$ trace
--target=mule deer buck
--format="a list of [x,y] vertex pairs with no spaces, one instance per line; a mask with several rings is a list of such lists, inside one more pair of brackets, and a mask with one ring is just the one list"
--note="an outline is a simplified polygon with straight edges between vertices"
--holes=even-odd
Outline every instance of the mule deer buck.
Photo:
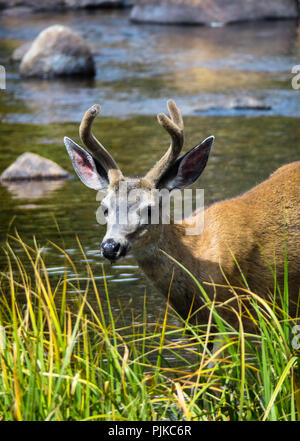
[[[93,105],[84,115],[79,130],[81,139],[90,153],[86,151],[69,138],[65,137],[65,144],[79,178],[86,186],[106,193],[101,205],[107,221],[107,231],[101,245],[103,256],[111,261],[122,258],[131,249],[144,273],[161,293],[167,297],[170,289],[170,303],[185,320],[193,312],[196,323],[207,323],[208,312],[198,288],[187,273],[172,260],[169,255],[183,264],[203,286],[209,297],[223,306],[221,314],[232,326],[237,327],[237,317],[233,310],[232,294],[227,281],[234,287],[244,287],[242,272],[251,290],[266,300],[274,293],[274,275],[270,267],[275,265],[278,286],[283,290],[284,278],[284,260],[287,255],[290,313],[293,318],[296,314],[300,283],[300,161],[282,166],[266,180],[242,195],[216,203],[204,209],[204,229],[198,236],[185,235],[185,220],[179,225],[172,221],[168,224],[154,224],[142,222],[142,214],[155,206],[151,191],[155,189],[183,189],[196,181],[205,168],[214,139],[212,135],[185,154],[179,156],[184,143],[184,128],[181,114],[174,101],[168,101],[169,117],[164,114],[158,114],[158,121],[171,137],[171,146],[153,168],[143,178],[129,178],[124,176],[113,158],[91,132],[93,122],[101,107]],[[115,220],[115,214],[121,210],[123,199],[119,198],[120,184],[126,182],[128,192],[134,189],[141,190],[139,199],[127,202],[127,210],[133,220],[123,224]],[[245,319],[246,325],[250,331],[253,322]],[[237,294],[242,296],[245,292],[237,290]]]

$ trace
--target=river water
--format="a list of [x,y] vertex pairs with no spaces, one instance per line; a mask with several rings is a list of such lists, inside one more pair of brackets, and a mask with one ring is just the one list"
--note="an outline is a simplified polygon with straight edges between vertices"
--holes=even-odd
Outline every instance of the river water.
[[[291,88],[292,67],[300,63],[300,28],[295,21],[262,22],[253,24],[242,24],[219,28],[141,25],[131,24],[128,19],[128,11],[92,11],[63,13],[0,18],[0,64],[5,66],[7,74],[7,89],[0,92],[0,173],[24,151],[30,151],[52,159],[73,173],[72,167],[62,141],[64,135],[78,139],[78,124],[85,110],[96,102],[102,105],[103,117],[97,119],[94,131],[104,144],[113,154],[126,175],[143,175],[168,147],[168,137],[157,124],[155,114],[165,110],[166,100],[173,97],[183,112],[186,130],[186,148],[190,148],[209,135],[214,134],[216,139],[204,176],[193,186],[205,189],[205,204],[241,193],[262,180],[281,164],[300,159],[299,91]],[[95,194],[75,178],[64,182],[51,182],[35,184],[0,186],[0,233],[3,246],[8,231],[14,235],[15,228],[25,241],[32,244],[33,235],[45,250],[45,258],[49,274],[59,278],[64,272],[64,256],[48,242],[52,241],[65,248],[85,277],[85,266],[76,239],[78,235],[96,276],[100,292],[104,292],[99,247],[105,228],[97,224],[95,214],[98,205]],[[91,45],[97,65],[97,77],[93,80],[23,80],[19,78],[18,65],[11,60],[12,51],[21,44],[33,40],[42,29],[56,23],[67,25],[80,33]],[[133,258],[130,254],[124,260],[113,265],[104,264],[113,310],[118,311],[126,306],[134,307],[137,316],[142,313],[143,297],[147,291],[149,320],[155,319],[166,303],[148,284]],[[2,270],[6,268],[6,255],[1,252],[0,263]]]

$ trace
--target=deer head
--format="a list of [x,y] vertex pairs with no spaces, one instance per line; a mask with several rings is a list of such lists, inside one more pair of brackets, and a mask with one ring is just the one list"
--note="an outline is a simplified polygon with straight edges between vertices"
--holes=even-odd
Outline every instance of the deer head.
[[153,196],[153,189],[160,189],[164,188],[170,191],[174,189],[183,189],[196,181],[204,169],[214,140],[213,136],[206,138],[203,142],[184,154],[180,156],[184,141],[184,128],[181,114],[174,101],[168,101],[168,108],[170,117],[162,113],[158,115],[158,122],[169,134],[171,138],[170,147],[152,169],[143,178],[134,178],[124,177],[120,169],[110,154],[94,136],[91,130],[93,122],[100,110],[100,106],[96,105],[92,106],[85,114],[80,125],[79,133],[82,141],[89,151],[89,153],[66,136],[64,142],[76,172],[78,176],[85,185],[95,190],[100,190],[106,194],[100,203],[107,223],[107,231],[102,241],[101,248],[103,256],[112,262],[124,256],[130,248],[137,245],[145,237],[152,227],[150,222],[145,222],[145,218],[149,218],[150,211],[154,210],[161,201]]

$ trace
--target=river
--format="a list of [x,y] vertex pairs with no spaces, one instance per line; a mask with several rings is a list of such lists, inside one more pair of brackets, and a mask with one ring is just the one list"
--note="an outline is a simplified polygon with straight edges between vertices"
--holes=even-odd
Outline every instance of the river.
[[[191,26],[132,25],[128,19],[128,11],[108,11],[95,10],[52,14],[39,14],[20,17],[0,17],[0,64],[5,66],[7,74],[6,91],[0,90],[0,173],[24,151],[30,151],[52,159],[73,173],[72,167],[63,144],[63,135],[78,139],[78,124],[85,110],[94,103],[101,103],[104,115],[96,120],[94,131],[118,162],[126,175],[143,175],[168,147],[169,139],[158,125],[155,116],[158,112],[165,111],[167,99],[173,98],[182,110],[186,129],[186,148],[192,147],[211,134],[216,136],[215,144],[203,176],[193,187],[205,188],[205,204],[239,194],[267,177],[271,172],[284,163],[300,159],[299,91],[291,87],[291,68],[300,61],[300,28],[295,21],[262,22],[215,28]],[[82,277],[86,277],[84,262],[76,240],[78,234],[96,277],[100,292],[103,292],[100,245],[105,228],[97,224],[95,214],[97,207],[96,194],[85,186],[75,178],[64,182],[49,182],[21,185],[0,186],[1,209],[0,216],[1,245],[5,243],[7,232],[14,234],[15,228],[25,241],[31,244],[34,235],[44,251],[48,272],[56,278],[64,274],[64,256],[48,242],[52,241],[65,248],[82,273]],[[94,80],[24,80],[20,78],[17,64],[11,60],[12,51],[21,44],[33,40],[42,29],[56,23],[64,24],[79,32],[91,45],[97,66],[97,74]],[[133,307],[137,317],[142,316],[143,298],[147,291],[149,320],[155,320],[164,308],[165,302],[148,284],[132,255],[128,255],[125,259],[112,265],[104,263],[113,310],[117,313],[122,309],[130,311]],[[6,268],[6,255],[1,252],[0,263],[2,270]],[[69,299],[77,295],[70,290]],[[30,271],[30,265],[24,260],[25,267]]]

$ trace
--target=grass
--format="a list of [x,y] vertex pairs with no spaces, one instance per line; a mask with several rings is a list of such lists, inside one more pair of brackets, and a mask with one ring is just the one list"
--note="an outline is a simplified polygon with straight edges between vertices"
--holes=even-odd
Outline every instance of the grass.
[[[147,301],[139,318],[133,310],[132,323],[128,324],[120,316],[117,320],[111,306],[105,278],[101,286],[95,280],[92,270],[79,241],[78,245],[85,261],[85,275],[79,274],[74,263],[66,251],[53,244],[58,254],[65,256],[65,273],[59,280],[48,274],[43,249],[34,241],[33,247],[28,245],[17,235],[9,237],[3,250],[7,260],[7,268],[0,274],[0,420],[107,420],[111,421],[144,420],[160,421],[167,420],[203,421],[230,420],[300,420],[300,395],[299,391],[300,363],[299,355],[291,343],[293,323],[286,312],[287,298],[286,285],[281,308],[262,300],[245,288],[245,292],[256,311],[259,335],[245,334],[241,320],[239,332],[235,330],[219,316],[214,302],[209,300],[202,286],[197,284],[210,310],[209,325],[196,327],[186,323],[170,324],[169,316],[173,314],[168,304],[162,317],[157,323],[147,323]],[[69,302],[69,291],[76,292],[77,302]],[[213,353],[210,349],[210,342],[219,342],[219,348]],[[211,325],[213,318],[217,325],[217,330],[212,331]],[[72,270],[72,277],[68,276],[68,269]]]

